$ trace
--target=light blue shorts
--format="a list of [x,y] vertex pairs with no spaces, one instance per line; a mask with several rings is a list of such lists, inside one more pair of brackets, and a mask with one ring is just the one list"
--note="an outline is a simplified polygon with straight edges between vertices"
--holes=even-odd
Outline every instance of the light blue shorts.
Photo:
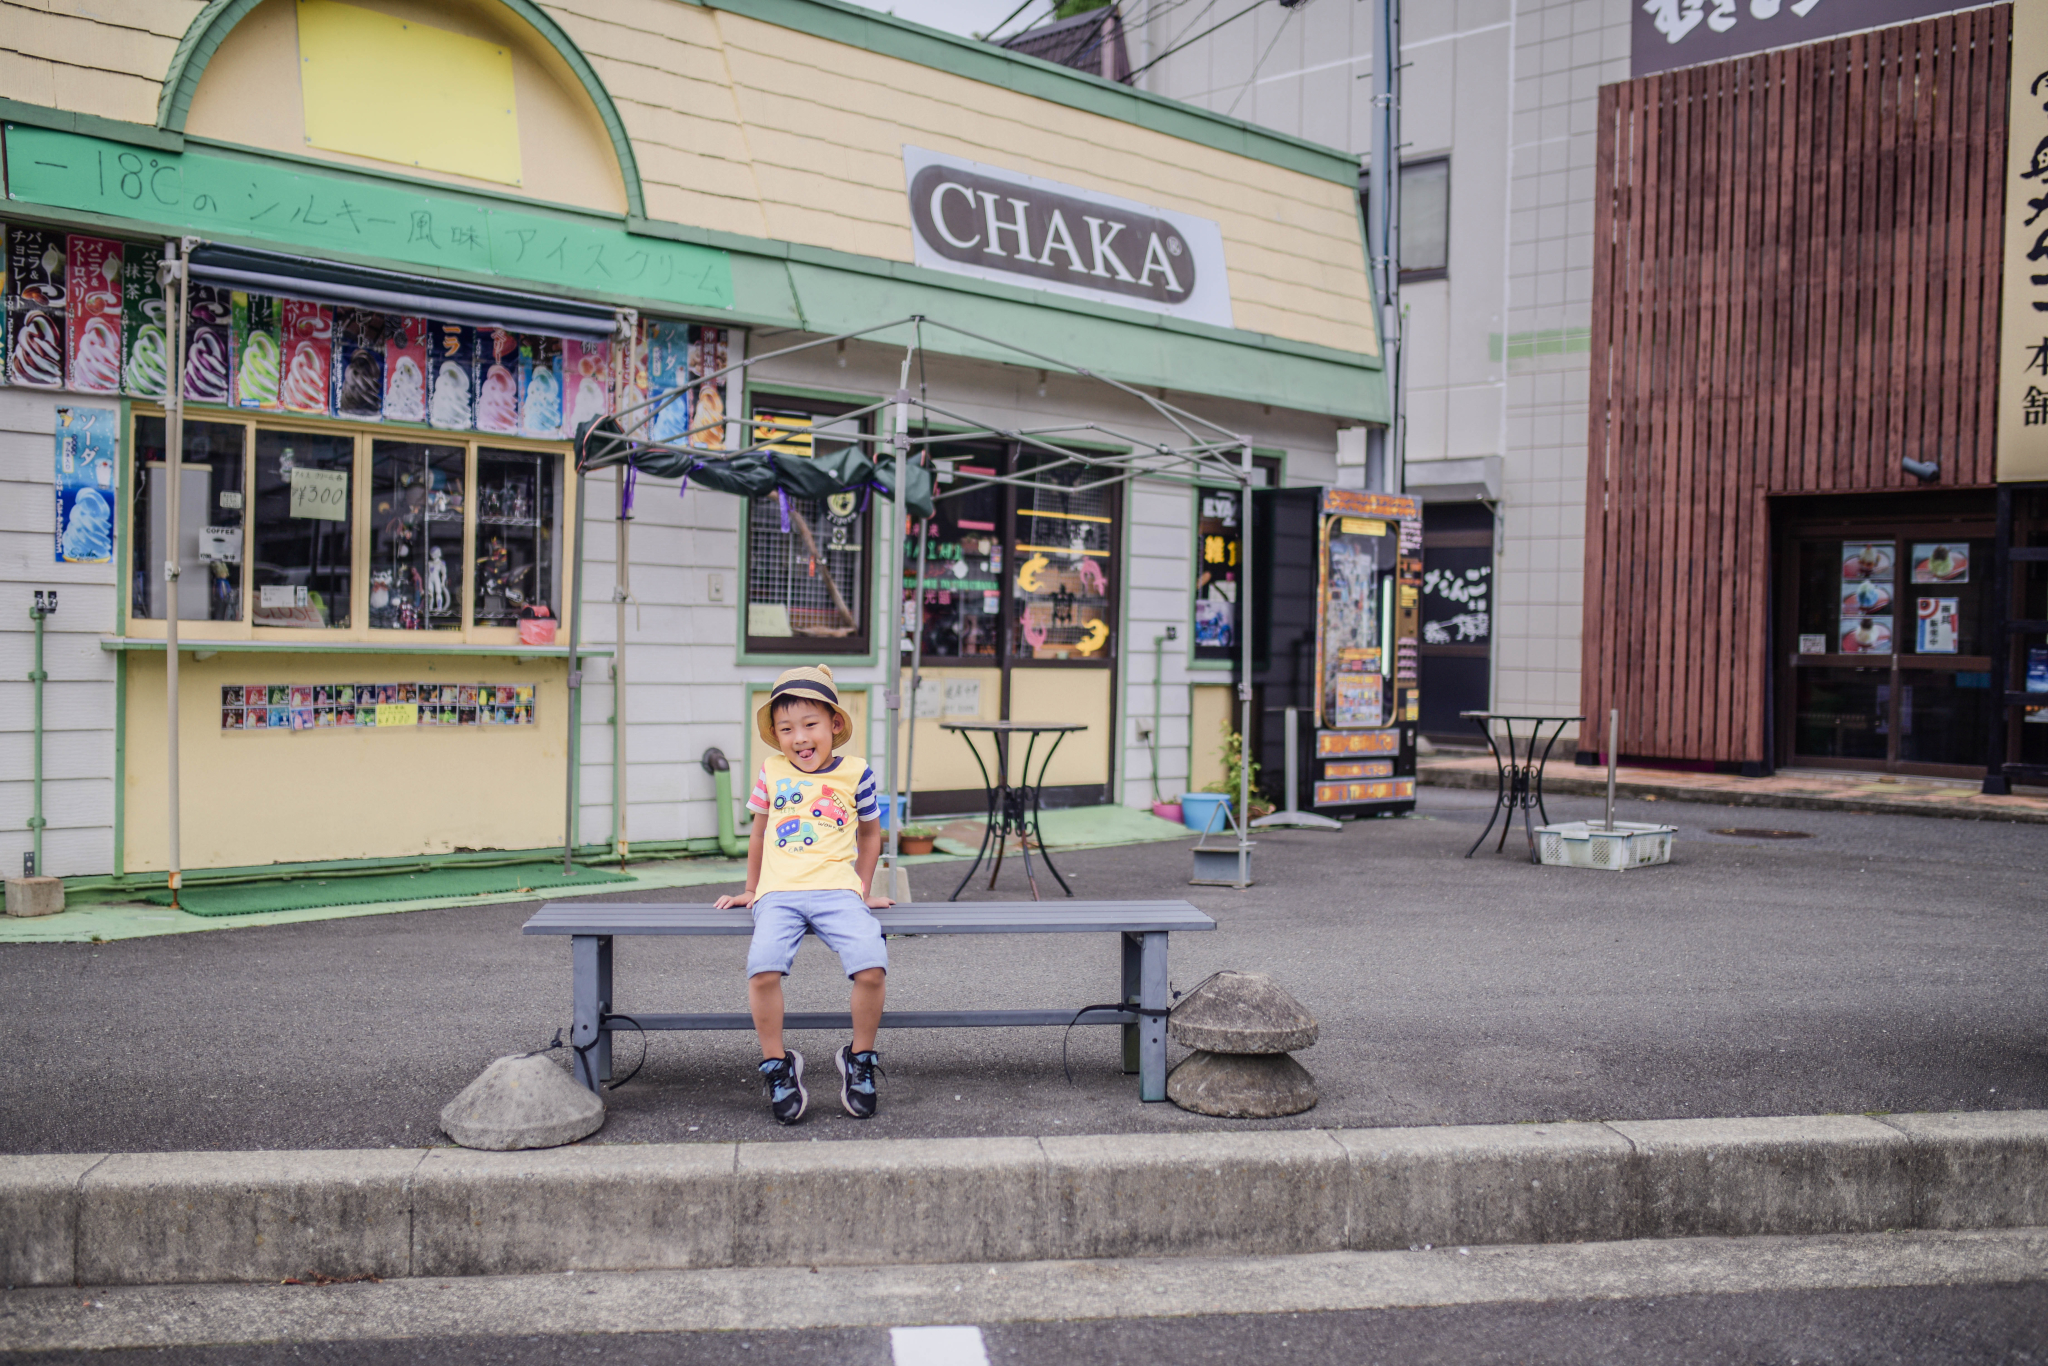
[[747,965],[748,977],[769,972],[787,975],[805,933],[814,933],[839,956],[848,979],[866,968],[887,968],[888,959],[881,926],[858,893],[847,890],[773,892],[756,899],[751,908],[754,924]]

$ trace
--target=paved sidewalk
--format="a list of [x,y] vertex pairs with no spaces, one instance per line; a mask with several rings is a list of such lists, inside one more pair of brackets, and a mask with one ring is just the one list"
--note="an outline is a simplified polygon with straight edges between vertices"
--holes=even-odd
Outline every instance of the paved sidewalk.
[[[1771,808],[1924,816],[2048,825],[2048,791],[1986,797],[1975,782],[1906,777],[1886,780],[1877,776],[1788,770],[1763,778],[1622,766],[1617,773],[1617,796],[1643,800],[1673,800]],[[1419,760],[1419,781],[1426,786],[1494,791],[1498,783],[1497,765],[1490,754],[1473,756],[1445,752]],[[1554,759],[1543,774],[1546,794],[1605,796],[1605,768],[1579,767],[1568,758]]]

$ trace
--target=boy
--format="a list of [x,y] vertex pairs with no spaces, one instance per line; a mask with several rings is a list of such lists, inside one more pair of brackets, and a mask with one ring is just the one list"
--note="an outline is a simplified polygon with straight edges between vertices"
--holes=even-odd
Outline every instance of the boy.
[[768,1088],[771,1112],[785,1126],[802,1120],[808,1105],[801,1053],[783,1048],[783,983],[805,932],[814,933],[839,955],[852,987],[853,1040],[836,1053],[843,1107],[855,1119],[871,1118],[878,1108],[876,1037],[884,1002],[887,955],[881,927],[870,911],[893,903],[869,891],[882,844],[875,776],[861,758],[834,752],[853,738],[851,717],[840,705],[830,670],[822,665],[785,670],[756,714],[757,732],[778,751],[765,760],[747,804],[753,816],[746,893],[720,897],[718,907],[752,906],[755,927],[748,955],[749,1003],[764,1057],[758,1068]]

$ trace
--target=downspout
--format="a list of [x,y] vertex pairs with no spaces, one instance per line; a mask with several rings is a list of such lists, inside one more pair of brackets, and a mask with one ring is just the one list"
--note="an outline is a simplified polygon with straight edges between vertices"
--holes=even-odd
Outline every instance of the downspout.
[[1252,754],[1251,737],[1254,661],[1250,615],[1253,604],[1253,568],[1254,564],[1252,498],[1253,448],[1248,441],[1241,447],[1241,539],[1242,549],[1240,609],[1236,614],[1240,638],[1241,674],[1239,685],[1240,716],[1239,747],[1240,786],[1237,816],[1238,850],[1238,887],[1250,887],[1251,814],[1249,775]]
[[582,658],[580,652],[585,561],[585,510],[586,476],[579,468],[576,481],[575,517],[571,523],[576,532],[570,596],[568,698],[568,730],[563,875],[570,876],[574,874],[573,855],[578,814],[582,685]]
[[747,842],[741,840],[736,832],[730,763],[721,750],[714,747],[706,750],[701,759],[702,766],[713,776],[717,811],[717,842],[720,853],[727,858],[737,859],[747,856]]
[[35,593],[31,613],[34,623],[34,667],[29,676],[33,684],[33,813],[28,822],[33,838],[32,866],[26,871],[30,877],[44,874],[43,834],[46,823],[43,800],[44,780],[44,685],[47,678],[44,651],[45,620],[56,608],[56,593],[52,590],[47,596],[40,590]]
[[167,879],[172,909],[178,909],[181,869],[179,718],[180,608],[179,596],[183,421],[183,364],[176,359],[184,356],[189,249],[197,239],[187,238],[167,245],[159,273],[167,296],[169,355],[174,358],[166,383],[166,494],[165,521],[168,550],[162,571],[166,585],[166,699],[168,779]]
[[1152,723],[1150,732],[1151,788],[1155,807],[1164,804],[1159,782],[1158,764],[1163,707],[1163,647],[1174,628],[1168,626],[1167,633],[1155,636],[1153,641],[1155,657],[1154,669]]

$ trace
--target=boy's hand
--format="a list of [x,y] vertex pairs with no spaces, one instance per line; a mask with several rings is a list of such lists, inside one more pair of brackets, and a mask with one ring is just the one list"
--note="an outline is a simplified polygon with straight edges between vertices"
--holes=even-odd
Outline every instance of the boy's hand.
[[878,894],[869,894],[864,899],[866,906],[872,910],[888,908],[894,904],[890,897]]
[[730,894],[719,897],[714,904],[715,909],[724,909],[749,907],[755,898],[755,893],[749,891],[738,894]]

